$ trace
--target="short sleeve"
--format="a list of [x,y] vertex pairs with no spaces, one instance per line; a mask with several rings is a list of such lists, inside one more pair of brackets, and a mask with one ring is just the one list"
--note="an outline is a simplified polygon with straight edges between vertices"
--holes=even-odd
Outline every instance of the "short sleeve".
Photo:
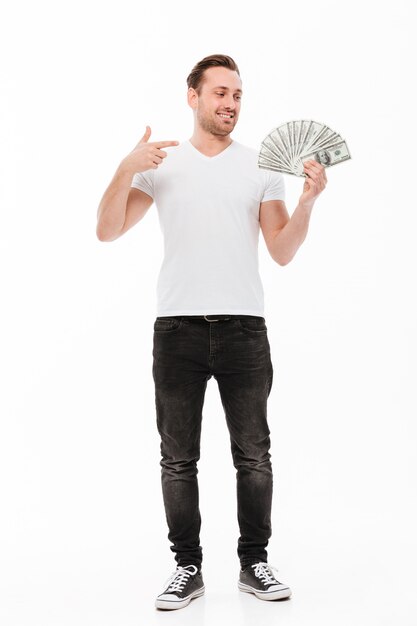
[[134,187],[144,192],[154,199],[154,170],[148,170],[143,172],[137,173],[134,174],[131,184],[131,187]]
[[264,193],[261,202],[264,202],[270,200],[281,200],[285,201],[285,183],[283,175],[279,172],[270,170],[265,170],[264,168],[265,182]]

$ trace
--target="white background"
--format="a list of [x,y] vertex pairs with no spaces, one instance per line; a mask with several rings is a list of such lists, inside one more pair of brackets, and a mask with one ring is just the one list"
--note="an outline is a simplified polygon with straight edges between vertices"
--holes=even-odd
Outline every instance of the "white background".
[[[0,22],[1,270],[1,418],[0,617],[7,626],[161,624],[272,623],[303,625],[415,626],[416,478],[415,185],[415,10],[411,0],[338,3],[328,0],[285,2],[143,2],[61,3],[16,1],[3,10]],[[269,561],[294,591],[291,601],[265,603],[237,590],[238,571],[235,478],[227,429],[215,378],[207,387],[199,468],[205,596],[179,612],[155,611],[153,600],[176,565],[169,547],[162,497],[152,374],[152,338],[157,280],[163,249],[155,205],[138,225],[114,243],[100,243],[95,234],[97,206],[119,163],[151,125],[151,140],[186,140],[193,132],[193,116],[186,102],[186,77],[197,61],[212,53],[230,54],[239,66],[244,88],[241,117],[231,138],[256,148],[271,129],[291,119],[322,120],[346,139],[353,159],[327,171],[328,185],[314,206],[308,237],[289,266],[280,267],[271,259],[260,234],[259,251],[274,377],[269,406],[274,476],[273,534],[268,547]],[[287,208],[293,213],[304,180],[286,176]]]

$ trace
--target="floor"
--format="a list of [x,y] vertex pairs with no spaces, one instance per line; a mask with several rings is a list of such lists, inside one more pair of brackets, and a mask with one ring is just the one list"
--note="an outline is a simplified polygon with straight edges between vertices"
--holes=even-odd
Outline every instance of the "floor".
[[173,611],[155,610],[154,601],[175,565],[165,545],[161,545],[161,557],[147,560],[139,566],[139,557],[134,551],[120,550],[121,544],[112,552],[110,547],[107,557],[88,553],[21,555],[9,564],[9,577],[2,580],[1,622],[10,626],[115,625],[119,626],[171,624],[185,626],[206,626],[270,624],[305,626],[386,626],[390,625],[417,626],[417,609],[415,599],[415,550],[402,543],[400,537],[395,541],[343,544],[332,539],[316,538],[312,545],[299,542],[289,550],[281,549],[281,564],[270,555],[269,562],[280,570],[277,578],[290,585],[293,593],[291,599],[271,602],[258,600],[254,595],[241,592],[237,589],[238,565],[231,549],[223,562],[216,559],[213,546],[206,556],[203,569],[206,594],[195,599],[185,608]]

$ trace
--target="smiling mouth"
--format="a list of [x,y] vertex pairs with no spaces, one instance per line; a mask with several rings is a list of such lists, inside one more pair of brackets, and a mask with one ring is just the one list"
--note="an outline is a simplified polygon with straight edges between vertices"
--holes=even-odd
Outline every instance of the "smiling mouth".
[[234,116],[233,114],[229,114],[217,113],[218,116],[222,119],[226,120],[230,120],[234,118]]

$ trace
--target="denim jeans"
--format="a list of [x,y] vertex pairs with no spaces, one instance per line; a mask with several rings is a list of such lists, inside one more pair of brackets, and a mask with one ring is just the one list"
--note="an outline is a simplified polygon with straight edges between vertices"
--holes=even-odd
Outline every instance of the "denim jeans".
[[[200,441],[203,403],[208,380],[213,376],[217,382],[230,436],[231,450],[237,483],[237,515],[240,533],[237,544],[237,554],[242,567],[260,561],[267,561],[266,547],[271,534],[271,514],[273,479],[270,457],[270,432],[267,421],[267,400],[272,386],[273,372],[266,324],[264,317],[231,315],[229,320],[209,321],[190,316],[157,317],[154,323],[152,372],[154,381],[157,425],[161,440],[161,478],[163,498],[170,539],[177,564],[184,565],[192,563],[200,567],[203,558],[199,535],[201,523],[197,474],[197,462],[200,457]],[[208,315],[212,320],[220,316]]]

